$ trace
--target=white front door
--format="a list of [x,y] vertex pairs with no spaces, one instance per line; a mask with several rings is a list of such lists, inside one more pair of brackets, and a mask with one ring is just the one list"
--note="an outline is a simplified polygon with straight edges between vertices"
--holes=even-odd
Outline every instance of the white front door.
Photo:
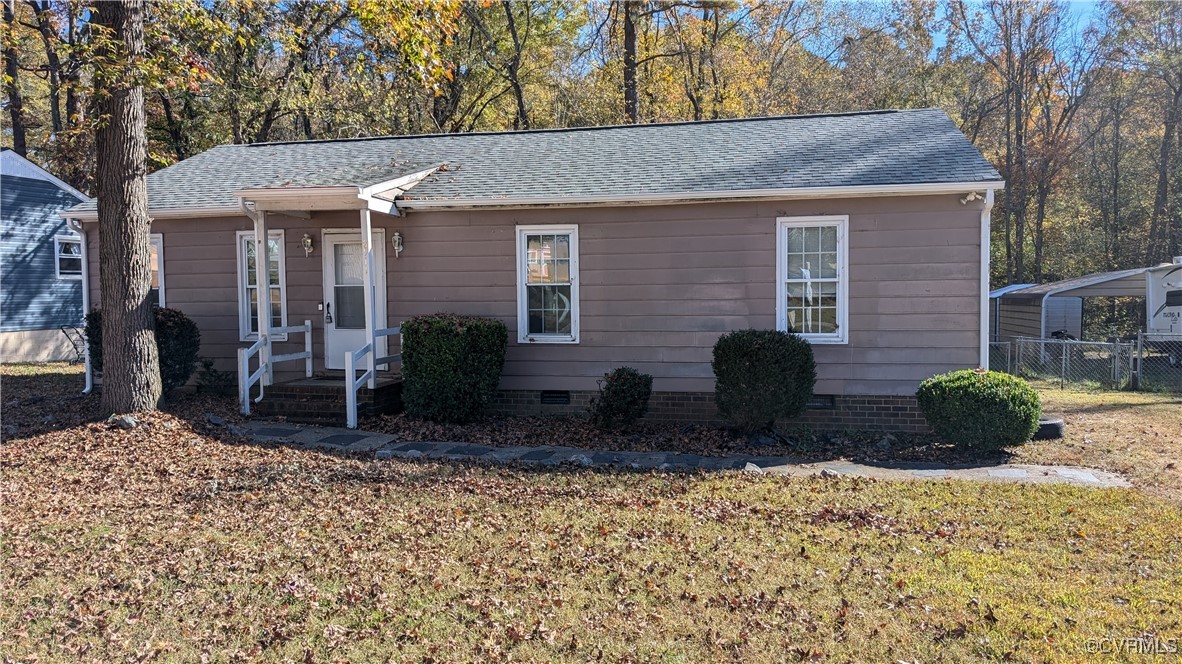
[[[325,367],[329,369],[345,369],[345,352],[352,352],[364,346],[368,341],[366,334],[364,260],[365,252],[359,231],[323,231],[323,256]],[[386,302],[384,232],[375,228],[373,235],[374,253],[375,302],[376,314],[374,330],[387,327]],[[386,356],[386,338],[380,338],[375,357]]]

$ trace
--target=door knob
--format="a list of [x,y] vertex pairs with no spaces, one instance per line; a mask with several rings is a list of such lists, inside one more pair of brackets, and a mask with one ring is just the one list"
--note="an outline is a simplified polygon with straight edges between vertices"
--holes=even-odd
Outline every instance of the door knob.
[[325,323],[330,325],[333,321],[331,310],[331,302],[325,302]]

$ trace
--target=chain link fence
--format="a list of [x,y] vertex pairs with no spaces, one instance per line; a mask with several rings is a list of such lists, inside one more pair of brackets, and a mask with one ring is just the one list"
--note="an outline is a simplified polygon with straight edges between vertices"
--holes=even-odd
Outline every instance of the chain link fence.
[[1139,390],[1149,391],[1182,392],[1182,335],[1152,334],[1144,333],[1138,336],[1138,363],[1136,381]]
[[1152,391],[1182,392],[1182,335],[1163,335],[1141,334],[1127,341],[1100,342],[1048,339],[1020,338],[1005,342],[990,342],[990,369],[1017,375],[1037,384],[1090,389],[1129,389]]

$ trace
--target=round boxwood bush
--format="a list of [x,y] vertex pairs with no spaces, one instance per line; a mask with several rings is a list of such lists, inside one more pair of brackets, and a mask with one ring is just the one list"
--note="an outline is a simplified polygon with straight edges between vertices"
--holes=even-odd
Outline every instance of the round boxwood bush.
[[486,318],[440,313],[414,317],[401,325],[402,343],[403,403],[407,415],[443,423],[463,423],[475,420],[494,398],[504,363],[508,337],[507,327],[500,321]]
[[599,392],[592,400],[590,406],[591,421],[600,428],[611,429],[628,426],[634,423],[644,416],[647,411],[652,389],[653,377],[630,367],[620,367],[605,375],[599,383]]
[[991,371],[965,369],[934,376],[922,382],[917,393],[918,404],[933,431],[947,442],[970,447],[995,449],[1027,442],[1038,429],[1041,406],[1039,395],[1025,380],[1005,373]]
[[714,346],[712,366],[716,379],[715,396],[719,414],[745,433],[771,429],[776,419],[797,417],[804,412],[816,380],[816,367],[811,345],[795,334],[773,330],[752,330],[736,330],[721,336]]
[[[198,326],[181,311],[168,308],[154,307],[155,334],[163,392],[166,396],[171,390],[186,384],[194,372],[200,347],[200,332]],[[86,315],[85,331],[92,368],[96,371],[103,371],[102,337],[102,314],[100,310],[95,310]]]

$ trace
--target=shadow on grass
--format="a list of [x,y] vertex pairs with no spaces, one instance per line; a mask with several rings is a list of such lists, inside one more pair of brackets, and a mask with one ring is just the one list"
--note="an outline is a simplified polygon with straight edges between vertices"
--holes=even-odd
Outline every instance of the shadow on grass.
[[1182,407],[1182,398],[1147,402],[1123,401],[1082,406],[1057,406],[1050,409],[1053,413],[1066,415],[1095,414],[1100,414],[1163,406],[1175,406]]

